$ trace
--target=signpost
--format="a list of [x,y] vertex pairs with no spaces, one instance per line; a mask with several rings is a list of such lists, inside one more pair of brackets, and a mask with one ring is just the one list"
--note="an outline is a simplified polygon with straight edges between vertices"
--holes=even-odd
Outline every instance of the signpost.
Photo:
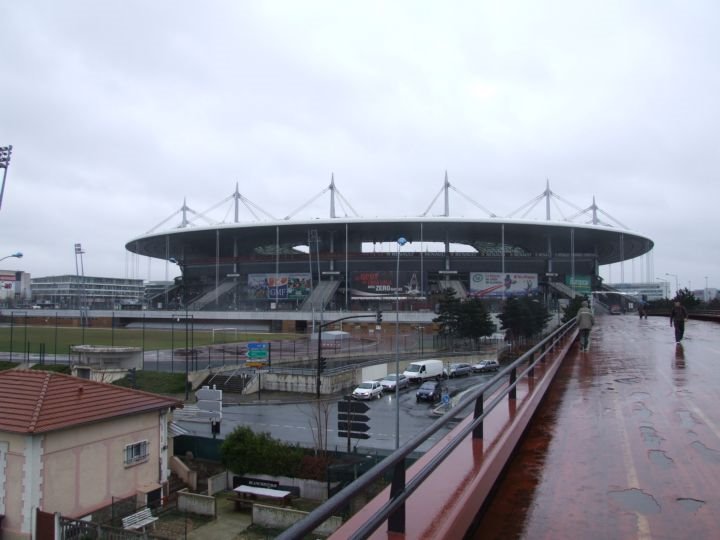
[[246,363],[246,367],[265,367],[269,364],[270,352],[270,343],[266,342],[247,342],[247,350],[245,354],[248,360]]
[[370,428],[367,423],[370,419],[365,413],[371,410],[367,404],[360,402],[352,401],[350,396],[346,396],[345,400],[338,402],[338,437],[347,437],[347,452],[351,453],[351,438],[360,439],[370,439],[368,432]]

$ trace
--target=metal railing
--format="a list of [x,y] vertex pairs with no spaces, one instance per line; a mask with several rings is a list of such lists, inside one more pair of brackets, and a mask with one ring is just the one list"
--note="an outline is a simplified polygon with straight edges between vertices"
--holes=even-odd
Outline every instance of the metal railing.
[[[277,540],[292,540],[301,538],[310,533],[334,513],[348,505],[354,497],[363,493],[376,481],[387,474],[393,474],[389,499],[349,538],[358,539],[367,538],[387,520],[389,531],[401,533],[405,531],[405,502],[411,495],[470,433],[475,438],[483,438],[483,421],[506,397],[510,400],[516,399],[516,388],[521,379],[534,376],[534,370],[538,363],[544,363],[549,353],[554,352],[558,344],[576,330],[576,320],[572,319],[557,329],[481,386],[468,392],[454,408],[455,414],[444,415],[427,428],[413,437],[407,444],[399,448],[351,484],[329,499],[319,507],[279,535]],[[426,440],[455,419],[457,413],[474,403],[473,421],[469,423],[407,483],[405,460]],[[492,392],[494,396],[488,403],[484,403],[485,395]],[[503,383],[507,378],[507,384],[498,391],[493,390]]]

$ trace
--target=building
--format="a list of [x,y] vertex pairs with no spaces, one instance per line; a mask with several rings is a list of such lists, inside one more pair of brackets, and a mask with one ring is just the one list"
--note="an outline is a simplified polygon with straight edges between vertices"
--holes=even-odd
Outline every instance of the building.
[[277,219],[247,223],[238,222],[239,192],[235,192],[235,222],[196,226],[187,219],[188,208],[183,205],[183,221],[179,227],[149,232],[126,243],[126,249],[134,254],[166,261],[179,266],[180,285],[169,292],[167,309],[255,311],[365,311],[398,307],[402,311],[433,311],[436,293],[451,287],[460,299],[469,296],[501,301],[508,296],[553,294],[587,293],[600,287],[599,267],[642,256],[651,251],[655,243],[645,236],[600,221],[595,204],[579,214],[592,213],[590,222],[577,223],[550,218],[550,188],[534,202],[547,198],[546,220],[503,218],[491,213],[489,217],[471,218],[452,217],[449,212],[448,193],[450,185],[445,178],[445,214],[438,216],[376,218],[336,217],[333,182],[330,218],[305,220]]
[[139,308],[143,305],[145,293],[143,280],[137,279],[110,278],[73,275],[60,275],[31,279],[32,295],[34,304],[51,309],[113,309],[117,310],[129,307]]
[[32,539],[35,509],[76,519],[85,518],[119,498],[141,495],[149,502],[159,499],[167,487],[171,441],[168,431],[171,414],[182,402],[166,397],[45,371],[23,370],[8,370],[0,372],[0,528],[0,536],[5,540]]
[[6,270],[0,270],[0,306],[7,307],[13,307],[25,305],[30,301],[31,295],[31,278],[30,274],[20,271]]

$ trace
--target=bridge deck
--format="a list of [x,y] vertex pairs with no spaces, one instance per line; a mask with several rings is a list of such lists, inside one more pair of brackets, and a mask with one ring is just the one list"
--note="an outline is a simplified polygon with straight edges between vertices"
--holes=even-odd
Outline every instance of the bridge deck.
[[494,498],[475,531],[475,538],[574,538],[593,539],[622,538],[712,538],[720,536],[720,342],[717,323],[688,321],[683,345],[676,346],[668,318],[639,319],[630,315],[597,317],[589,353],[580,353],[575,345],[567,357]]

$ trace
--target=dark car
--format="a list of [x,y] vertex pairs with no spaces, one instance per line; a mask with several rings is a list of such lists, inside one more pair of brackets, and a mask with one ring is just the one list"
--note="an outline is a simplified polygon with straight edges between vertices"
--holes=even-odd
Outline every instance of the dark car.
[[449,366],[449,377],[452,378],[465,375],[470,375],[472,372],[472,365],[465,363],[454,363]]
[[420,386],[416,392],[416,402],[423,401],[428,401],[432,403],[440,400],[443,392],[444,387],[442,383],[438,381],[426,381]]

